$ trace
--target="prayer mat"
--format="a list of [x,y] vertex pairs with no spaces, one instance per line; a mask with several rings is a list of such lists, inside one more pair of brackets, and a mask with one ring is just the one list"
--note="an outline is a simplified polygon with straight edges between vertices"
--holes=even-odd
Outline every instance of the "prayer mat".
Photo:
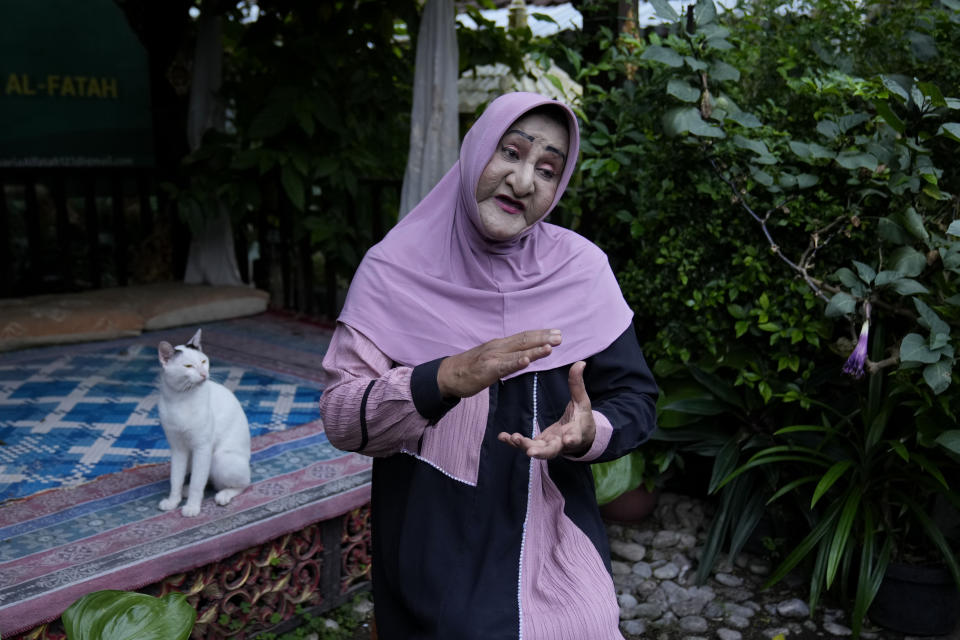
[[191,337],[196,327],[160,331],[122,340],[0,354],[0,430],[4,502],[0,502],[0,635],[7,637],[54,619],[79,596],[98,589],[137,589],[170,576],[208,564],[317,522],[339,516],[369,501],[370,459],[336,450],[326,439],[318,413],[319,365],[331,335],[330,330],[271,313],[251,318],[214,323],[203,327],[203,349],[210,355],[213,377],[233,389],[246,410],[253,432],[252,485],[225,507],[216,506],[208,488],[199,517],[185,519],[178,510],[162,513],[156,505],[168,492],[169,454],[156,414],[157,343],[162,339],[180,345]]

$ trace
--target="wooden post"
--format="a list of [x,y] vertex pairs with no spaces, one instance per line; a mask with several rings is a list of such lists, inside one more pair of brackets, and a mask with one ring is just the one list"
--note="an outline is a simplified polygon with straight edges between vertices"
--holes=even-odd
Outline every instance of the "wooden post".
[[73,241],[69,222],[66,199],[65,175],[63,171],[58,170],[53,174],[51,182],[51,192],[54,203],[56,216],[57,256],[58,269],[61,281],[61,290],[66,291],[72,290],[74,285],[73,268]]
[[44,247],[36,189],[36,178],[34,174],[25,174],[23,183],[25,203],[25,219],[28,242],[28,268],[24,279],[27,284],[27,288],[30,293],[36,293],[41,291],[46,270],[46,266],[44,258]]
[[0,296],[8,297],[14,294],[13,285],[13,273],[14,269],[13,260],[9,216],[6,197],[4,176],[0,173]]
[[123,174],[118,170],[111,172],[111,191],[114,253],[114,264],[116,272],[116,282],[121,286],[126,286],[128,282],[127,245],[128,244],[125,224]]
[[102,278],[102,267],[99,246],[99,221],[96,198],[96,174],[88,173],[83,183],[85,207],[84,205],[87,242],[87,249],[89,261],[88,272],[91,287],[97,289],[101,288]]

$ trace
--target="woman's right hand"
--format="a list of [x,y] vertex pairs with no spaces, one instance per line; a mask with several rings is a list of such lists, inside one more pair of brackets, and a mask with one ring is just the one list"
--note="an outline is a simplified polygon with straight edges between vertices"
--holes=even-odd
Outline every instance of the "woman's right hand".
[[532,362],[550,354],[553,347],[561,344],[562,336],[560,329],[524,331],[501,339],[495,339],[462,353],[445,358],[438,369],[437,380],[440,392],[445,396],[463,398],[473,396],[502,378],[525,368]]

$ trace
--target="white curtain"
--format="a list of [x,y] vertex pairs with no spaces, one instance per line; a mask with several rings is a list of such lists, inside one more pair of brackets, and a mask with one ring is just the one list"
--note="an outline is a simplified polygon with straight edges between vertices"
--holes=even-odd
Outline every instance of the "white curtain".
[[[209,129],[222,130],[225,122],[224,107],[219,97],[222,61],[221,21],[219,17],[208,17],[200,16],[197,41],[195,51],[188,117],[187,134],[191,151],[200,146],[204,133]],[[229,212],[223,204],[218,202],[216,212],[207,212],[202,232],[194,234],[189,251],[184,281],[191,284],[243,285],[237,263]]]
[[428,0],[424,9],[417,41],[411,122],[409,155],[401,192],[400,219],[408,212],[429,192],[457,160],[459,144],[458,101],[457,87],[458,73],[458,54],[455,23],[454,0]]

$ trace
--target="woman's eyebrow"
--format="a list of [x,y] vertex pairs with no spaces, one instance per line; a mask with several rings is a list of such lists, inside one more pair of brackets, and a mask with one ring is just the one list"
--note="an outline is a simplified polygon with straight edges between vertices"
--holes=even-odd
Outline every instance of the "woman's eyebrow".
[[[532,142],[536,139],[534,137],[521,130],[517,129],[511,129],[506,132],[505,136],[506,135],[513,133],[517,134],[524,138],[530,142]],[[563,160],[566,161],[566,154],[555,147],[549,145],[545,147],[546,150],[554,153],[562,157]]]

